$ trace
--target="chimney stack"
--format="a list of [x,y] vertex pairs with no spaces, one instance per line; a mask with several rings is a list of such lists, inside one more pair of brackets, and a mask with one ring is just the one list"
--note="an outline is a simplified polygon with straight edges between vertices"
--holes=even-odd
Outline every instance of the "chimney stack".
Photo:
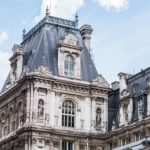
[[87,24],[83,25],[80,29],[80,32],[83,40],[87,49],[88,49],[89,53],[92,53],[90,52],[91,48],[90,45],[91,47],[91,35],[93,31],[92,27],[89,25],[85,25]]

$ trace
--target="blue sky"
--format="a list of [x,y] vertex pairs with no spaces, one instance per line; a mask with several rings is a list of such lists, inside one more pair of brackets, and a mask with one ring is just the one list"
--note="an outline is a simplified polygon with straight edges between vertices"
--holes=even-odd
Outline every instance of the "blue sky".
[[28,30],[39,20],[44,16],[45,10],[46,5],[51,5],[51,11],[52,15],[65,18],[74,19],[74,14],[78,12],[79,18],[79,25],[89,24],[93,27],[94,31],[92,35],[92,44],[93,56],[95,64],[99,73],[103,75],[110,83],[118,79],[117,74],[120,72],[134,73],[138,72],[142,69],[146,68],[150,66],[149,57],[150,59],[150,21],[149,17],[150,13],[150,0],[8,0],[0,0],[0,66],[1,70],[0,79],[0,88],[1,88],[7,75],[9,71],[9,63],[8,59],[11,55],[11,50],[14,43],[20,43],[22,39],[22,31],[24,27]]

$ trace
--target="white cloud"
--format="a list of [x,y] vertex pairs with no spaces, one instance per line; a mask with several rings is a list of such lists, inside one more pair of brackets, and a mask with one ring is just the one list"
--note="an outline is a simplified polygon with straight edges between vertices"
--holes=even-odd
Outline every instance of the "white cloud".
[[0,51],[0,67],[2,71],[1,70],[0,79],[0,91],[6,79],[9,72],[10,68],[9,62],[10,54],[6,52]]
[[8,33],[6,31],[2,31],[0,34],[0,44],[4,44],[2,43],[8,40]]
[[60,17],[69,19],[73,17],[74,14],[75,16],[76,11],[84,4],[84,0],[42,0],[42,2],[40,14],[39,16],[35,17],[34,22],[36,22],[37,23],[40,19],[44,17],[46,11],[45,11],[47,6],[49,6],[49,9],[51,6],[51,15],[57,16]]
[[94,0],[96,1],[100,4],[99,5],[103,7],[107,10],[109,10],[111,8],[116,9],[118,11],[126,9],[128,6],[128,0]]

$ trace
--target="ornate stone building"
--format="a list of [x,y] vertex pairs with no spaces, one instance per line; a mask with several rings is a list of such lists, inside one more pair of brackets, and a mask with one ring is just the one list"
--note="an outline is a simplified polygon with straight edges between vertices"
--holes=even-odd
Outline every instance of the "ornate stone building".
[[103,76],[98,74],[90,55],[90,43],[91,35],[93,30],[90,25],[83,25],[79,30],[78,25],[78,16],[75,17],[75,21],[67,20],[55,17],[49,15],[49,10],[47,9],[45,17],[27,33],[23,30],[23,42],[19,45],[15,44],[12,49],[14,55],[10,58],[11,66],[11,70],[2,89],[0,96],[0,150],[149,150],[150,138],[150,68],[143,70],[137,74],[131,75],[124,73],[119,74],[120,81],[112,83],[111,88]]
[[49,11],[47,10],[46,15],[40,22],[27,33],[23,30],[23,42],[19,45],[15,44],[12,49],[13,53],[12,57],[10,58],[11,66],[11,70],[8,76],[1,93],[0,98],[0,150],[84,150],[88,149],[95,150],[103,150],[105,141],[103,135],[107,132],[108,122],[108,93],[110,90],[108,83],[101,75],[98,75],[97,71],[92,61],[90,53],[90,44],[91,34],[93,30],[90,25],[84,25],[78,30],[78,17],[76,16],[75,21],[67,20],[55,17],[49,15]]

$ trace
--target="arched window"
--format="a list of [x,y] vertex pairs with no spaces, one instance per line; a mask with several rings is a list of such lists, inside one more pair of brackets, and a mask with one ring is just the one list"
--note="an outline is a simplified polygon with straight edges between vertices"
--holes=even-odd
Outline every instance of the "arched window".
[[68,55],[67,55],[65,59],[64,66],[64,74],[67,76],[74,76],[75,73],[74,72],[75,67],[74,58],[72,56]]
[[44,115],[44,102],[41,98],[38,103],[38,117],[43,117]]
[[75,125],[75,105],[72,101],[68,100],[64,102],[62,106],[62,126],[70,127],[74,127]]

